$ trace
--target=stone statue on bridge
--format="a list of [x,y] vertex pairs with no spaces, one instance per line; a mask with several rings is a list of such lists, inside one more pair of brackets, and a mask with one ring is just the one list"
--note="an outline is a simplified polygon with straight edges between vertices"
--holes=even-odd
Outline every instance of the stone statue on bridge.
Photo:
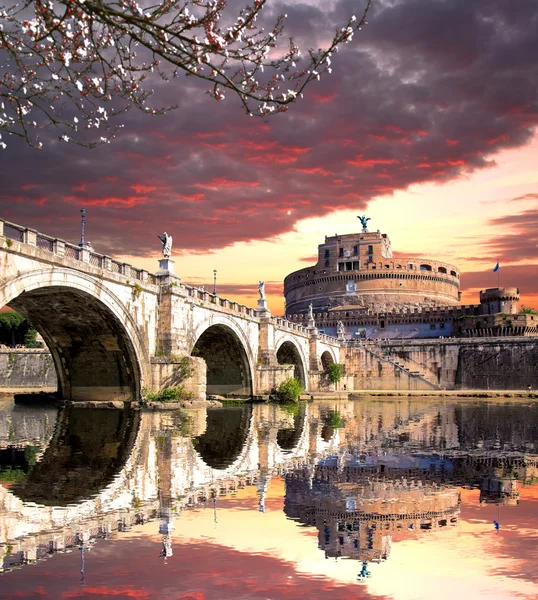
[[165,259],[171,259],[171,254],[173,238],[165,232],[164,232],[162,236],[158,236],[162,243],[162,254]]
[[337,324],[337,337],[342,339],[345,333],[345,328],[343,323],[340,319]]
[[308,318],[311,322],[312,321],[314,320],[313,305],[311,302],[308,307]]
[[263,314],[267,313],[268,311],[266,296],[265,289],[265,282],[260,280],[258,286],[258,291],[260,296],[258,300],[257,311],[263,311]]
[[258,291],[260,295],[260,300],[266,300],[265,287],[265,282],[260,280],[259,283],[258,287]]

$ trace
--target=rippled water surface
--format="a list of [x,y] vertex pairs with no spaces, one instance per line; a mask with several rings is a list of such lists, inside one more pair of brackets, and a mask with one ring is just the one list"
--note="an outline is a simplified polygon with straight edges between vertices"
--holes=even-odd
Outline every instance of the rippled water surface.
[[34,408],[15,405],[10,399],[0,402],[0,598],[228,599],[317,598],[473,599],[538,598],[538,404],[530,402],[474,401],[450,398],[387,399],[354,401],[326,400],[289,408],[258,404],[192,411],[135,411],[130,409]]

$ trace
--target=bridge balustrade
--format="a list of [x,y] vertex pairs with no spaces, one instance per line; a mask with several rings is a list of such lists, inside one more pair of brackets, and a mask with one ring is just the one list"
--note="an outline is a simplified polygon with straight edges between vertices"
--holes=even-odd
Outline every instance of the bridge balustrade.
[[134,267],[130,266],[131,271],[131,275],[137,280],[143,280],[143,271],[142,269],[138,269]]
[[23,242],[24,240],[24,234],[25,228],[16,225],[8,222],[4,222],[3,231],[3,235],[8,238],[14,241]]
[[37,234],[36,239],[36,244],[40,249],[45,250],[50,252],[54,252],[54,238],[41,234]]
[[101,268],[103,267],[103,258],[102,256],[95,253],[90,252],[89,259],[89,264],[93,266],[95,266]]
[[117,261],[113,260],[110,261],[111,268],[109,269],[113,272],[117,273],[122,274],[123,270],[123,264]]
[[65,257],[69,259],[75,260],[79,260],[80,248],[76,246],[66,243],[65,246]]

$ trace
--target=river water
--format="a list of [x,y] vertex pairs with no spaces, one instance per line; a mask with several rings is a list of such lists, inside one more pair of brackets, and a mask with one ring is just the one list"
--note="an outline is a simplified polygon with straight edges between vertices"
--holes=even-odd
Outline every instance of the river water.
[[269,405],[234,405],[219,409],[170,411],[29,407],[15,405],[11,399],[0,401],[0,598],[227,599],[319,598],[474,599],[538,598],[538,403],[448,398],[378,398],[358,401],[324,400],[289,408]]

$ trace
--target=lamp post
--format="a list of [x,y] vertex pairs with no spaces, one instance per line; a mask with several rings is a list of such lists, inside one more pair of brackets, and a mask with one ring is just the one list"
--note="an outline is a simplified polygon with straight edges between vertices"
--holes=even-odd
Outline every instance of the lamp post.
[[81,215],[81,236],[80,247],[84,248],[85,244],[85,221],[86,211],[83,207],[80,211]]
[[217,271],[215,268],[213,271],[214,286],[213,289],[213,294],[216,295],[217,293],[216,281],[217,279]]

